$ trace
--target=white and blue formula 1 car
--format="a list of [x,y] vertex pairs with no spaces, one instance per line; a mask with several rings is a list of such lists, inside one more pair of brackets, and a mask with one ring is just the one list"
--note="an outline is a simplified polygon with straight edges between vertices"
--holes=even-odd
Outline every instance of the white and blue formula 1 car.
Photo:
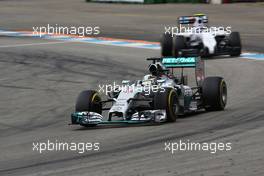
[[224,27],[211,27],[207,26],[208,21],[208,17],[203,14],[197,14],[193,16],[183,16],[178,18],[179,27],[177,27],[178,31],[174,34],[170,33],[164,33],[161,38],[161,55],[164,57],[168,57],[175,56],[173,57],[186,56],[192,56],[199,55],[203,57],[222,55],[239,56],[241,53],[242,46],[239,32],[231,32],[231,29],[226,30]]
[[[97,91],[93,90],[86,90],[80,93],[76,101],[75,111],[71,116],[71,120],[72,124],[77,124],[88,127],[100,124],[126,123],[127,124],[144,123],[155,122],[153,123],[172,122],[176,121],[178,116],[204,109],[209,111],[214,110],[224,110],[227,100],[227,87],[223,78],[219,77],[204,77],[204,61],[199,57],[180,57],[176,58],[172,57],[170,58],[152,58],[146,59],[152,61],[148,69],[150,74],[145,75],[142,80],[130,81],[126,80],[122,81],[122,87],[126,87],[126,89],[119,90],[115,90],[109,94],[107,99],[103,100]],[[193,87],[188,86],[186,77],[183,73],[184,68],[194,68],[195,70],[196,80],[197,86]],[[181,71],[181,75],[177,76],[174,74],[177,69]],[[102,116],[106,113],[105,118]]]

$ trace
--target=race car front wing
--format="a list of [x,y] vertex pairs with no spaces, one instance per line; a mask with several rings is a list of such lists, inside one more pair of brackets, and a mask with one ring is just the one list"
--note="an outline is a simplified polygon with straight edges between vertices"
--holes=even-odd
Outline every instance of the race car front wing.
[[135,113],[129,118],[123,118],[116,120],[102,120],[104,119],[102,115],[98,113],[94,112],[76,112],[72,113],[71,118],[72,123],[70,124],[90,125],[105,124],[114,124],[125,123],[130,124],[145,123],[152,122],[157,123],[161,123],[166,122],[167,117],[166,116],[166,111],[164,110],[145,110],[147,111],[143,111]]

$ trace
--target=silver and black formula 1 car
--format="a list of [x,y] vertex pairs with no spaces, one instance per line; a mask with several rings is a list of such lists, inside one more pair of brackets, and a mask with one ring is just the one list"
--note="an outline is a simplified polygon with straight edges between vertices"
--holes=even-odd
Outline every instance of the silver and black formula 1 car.
[[[155,122],[159,123],[164,122],[174,122],[179,115],[183,115],[187,113],[194,112],[203,109],[210,111],[213,110],[224,110],[227,100],[227,87],[223,78],[219,77],[204,77],[204,61],[199,57],[181,57],[173,58],[147,58],[152,61],[148,69],[150,74],[145,75],[143,79],[141,80],[132,81],[124,80],[118,90],[114,89],[108,96],[107,100],[102,100],[98,92],[94,90],[86,90],[80,93],[77,99],[75,111],[71,116],[71,120],[72,124],[79,124],[86,127],[93,126],[100,124],[125,123],[138,123]],[[198,86],[192,87],[188,86],[187,83],[186,75],[184,75],[183,68],[195,68],[196,82]],[[176,69],[180,70],[180,76],[176,76],[175,74]],[[104,119],[103,114],[107,115]],[[104,111],[109,111],[106,113],[102,113]]]
[[207,25],[208,21],[208,17],[203,14],[197,14],[193,16],[183,16],[178,18],[179,27],[178,25],[177,29],[179,29],[175,33],[164,33],[161,38],[161,55],[164,57],[168,57],[172,56],[176,57],[183,56],[183,57],[197,55],[197,54],[203,57],[222,55],[238,56],[241,54],[241,50],[242,46],[239,32],[232,32],[229,26],[228,31],[223,27],[211,27]]

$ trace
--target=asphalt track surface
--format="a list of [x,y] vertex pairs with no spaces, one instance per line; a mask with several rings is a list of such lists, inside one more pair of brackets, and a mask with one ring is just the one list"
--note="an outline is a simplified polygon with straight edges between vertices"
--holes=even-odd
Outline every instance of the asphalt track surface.
[[[228,86],[228,102],[226,110],[219,112],[201,113],[178,119],[176,123],[151,126],[137,126],[127,127],[117,126],[90,128],[84,128],[77,126],[68,126],[69,116],[74,109],[74,104],[77,94],[82,90],[93,88],[97,88],[98,84],[108,83],[114,80],[119,81],[123,79],[140,79],[146,72],[147,63],[144,58],[159,55],[159,50],[153,50],[100,45],[81,43],[55,43],[45,40],[28,38],[2,37],[0,39],[0,114],[0,175],[90,175],[126,175],[130,176],[163,175],[192,175],[197,176],[244,175],[263,175],[264,153],[264,110],[263,106],[264,62],[237,58],[223,58],[206,61],[206,74],[211,76],[215,75],[224,77]],[[244,34],[244,39],[249,39],[245,34],[258,35],[253,41],[247,40],[244,50],[254,51],[255,45],[258,51],[263,49],[262,38],[263,24],[259,21],[263,15],[263,6],[241,4],[236,6],[182,5],[178,11],[168,5],[150,5],[146,6],[107,4],[86,4],[80,1],[75,3],[68,0],[62,1],[0,1],[1,28],[12,29],[27,29],[32,25],[43,24],[56,21],[81,23],[88,24],[95,23],[104,25],[108,32],[107,36],[122,37],[118,32],[122,33],[123,38],[134,38],[144,36],[146,40],[150,37],[145,33],[140,34],[140,31],[150,31],[149,27],[154,27],[151,37],[158,33],[159,25],[167,18],[173,22],[171,14],[178,15],[182,12],[199,7],[219,22],[234,23]],[[47,151],[41,154],[36,151],[32,151],[32,142],[44,142],[48,139],[52,141],[75,142],[100,142],[100,151],[92,151],[81,154],[71,151]],[[188,140],[196,142],[232,142],[232,150],[227,152],[219,151],[215,154],[203,151],[179,151],[173,154],[164,150],[164,142],[179,142],[179,140]],[[248,23],[252,24],[254,28],[241,28]],[[220,17],[230,14],[230,18],[224,19]],[[146,19],[157,20],[153,24]],[[126,33],[119,29],[129,29]],[[237,20],[243,14],[243,20]],[[65,9],[55,10],[60,6]],[[140,12],[146,15],[141,17]],[[48,2],[53,5],[48,7]],[[134,14],[136,10],[140,11]]]

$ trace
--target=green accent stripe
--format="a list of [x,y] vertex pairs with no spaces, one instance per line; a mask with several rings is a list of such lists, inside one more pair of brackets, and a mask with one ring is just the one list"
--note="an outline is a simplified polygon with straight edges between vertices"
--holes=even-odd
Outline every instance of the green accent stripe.
[[140,121],[125,120],[114,120],[110,121],[103,121],[98,124],[137,124],[150,122],[150,120]]
[[165,64],[166,67],[195,67],[195,64]]

